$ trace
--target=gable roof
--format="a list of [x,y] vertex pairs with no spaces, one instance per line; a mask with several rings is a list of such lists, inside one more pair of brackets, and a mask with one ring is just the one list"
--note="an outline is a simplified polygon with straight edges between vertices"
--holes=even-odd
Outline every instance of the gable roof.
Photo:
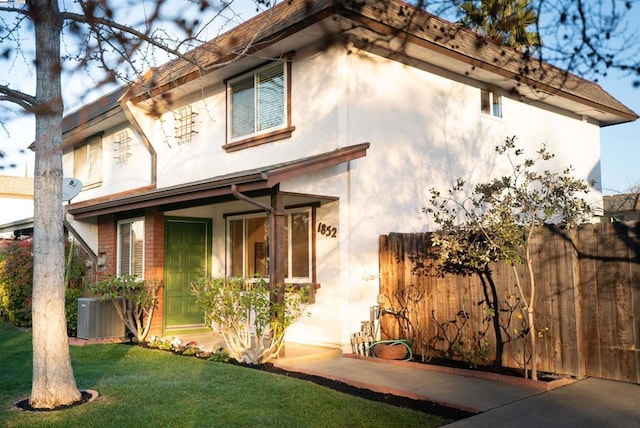
[[33,197],[34,191],[34,183],[33,178],[29,177],[13,176],[0,175],[0,195],[23,197]]
[[[596,120],[603,126],[637,120],[638,115],[610,95],[597,84],[530,57],[512,48],[494,43],[471,31],[398,0],[288,0],[277,5],[186,54],[190,60],[176,59],[150,71],[145,80],[132,88],[129,97],[134,102],[144,101],[202,77],[251,54],[283,43],[287,37],[321,23],[325,38],[338,37],[350,38],[362,48],[384,52],[390,56],[399,54],[412,56],[467,77],[499,86],[522,97],[544,102]],[[316,38],[323,35],[315,32]]]

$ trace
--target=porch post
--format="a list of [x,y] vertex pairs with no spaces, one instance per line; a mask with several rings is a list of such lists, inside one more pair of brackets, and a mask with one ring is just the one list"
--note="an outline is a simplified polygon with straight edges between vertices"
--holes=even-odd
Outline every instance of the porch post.
[[271,197],[271,203],[272,211],[270,215],[270,226],[269,237],[270,241],[269,248],[269,268],[271,295],[272,301],[276,303],[282,303],[284,299],[285,261],[285,225],[286,217],[284,213],[284,197],[278,192],[277,187]]

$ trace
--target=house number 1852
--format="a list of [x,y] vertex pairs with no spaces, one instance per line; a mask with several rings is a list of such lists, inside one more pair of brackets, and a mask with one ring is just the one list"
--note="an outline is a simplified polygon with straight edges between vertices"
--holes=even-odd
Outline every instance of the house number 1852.
[[337,237],[337,228],[323,223],[318,223],[317,233],[324,235],[328,237],[335,238]]

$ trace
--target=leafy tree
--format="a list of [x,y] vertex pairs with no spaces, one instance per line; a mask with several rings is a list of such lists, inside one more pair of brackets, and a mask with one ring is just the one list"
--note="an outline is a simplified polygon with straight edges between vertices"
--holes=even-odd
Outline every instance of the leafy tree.
[[[571,167],[566,168],[561,172],[552,172],[543,169],[540,163],[554,158],[543,146],[537,153],[537,157],[521,159],[525,151],[515,146],[516,137],[510,137],[495,149],[497,153],[506,157],[511,167],[510,174],[477,185],[469,192],[460,178],[445,195],[436,189],[431,189],[430,205],[422,210],[432,217],[440,229],[434,233],[433,241],[442,262],[447,265],[447,270],[462,273],[485,270],[491,262],[505,261],[512,267],[517,288],[527,313],[528,336],[531,350],[531,377],[537,380],[536,347],[537,331],[535,321],[536,283],[531,252],[532,237],[541,231],[542,226],[549,223],[561,223],[570,228],[589,219],[592,212],[589,204],[581,197],[589,191],[590,185],[584,181],[573,177]],[[522,284],[516,266],[525,264],[528,277],[528,287]]]
[[468,28],[474,30],[496,42],[520,49],[539,46],[541,42],[540,37],[537,31],[529,31],[529,27],[537,25],[538,17],[536,12],[531,5],[531,0],[482,0],[478,1],[464,1],[460,7],[464,14],[461,23]]

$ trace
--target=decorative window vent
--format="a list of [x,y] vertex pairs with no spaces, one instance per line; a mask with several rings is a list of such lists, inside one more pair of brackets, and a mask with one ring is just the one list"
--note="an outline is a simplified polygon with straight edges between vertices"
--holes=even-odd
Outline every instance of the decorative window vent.
[[193,113],[191,105],[189,105],[179,109],[175,114],[174,119],[175,138],[178,145],[186,144],[191,142],[192,134],[197,133],[193,128],[194,122],[195,124],[194,117],[198,114],[194,112]]
[[126,163],[128,159],[131,155],[130,149],[130,145],[131,137],[129,137],[128,130],[117,133],[114,143],[114,157],[116,164],[122,164]]

